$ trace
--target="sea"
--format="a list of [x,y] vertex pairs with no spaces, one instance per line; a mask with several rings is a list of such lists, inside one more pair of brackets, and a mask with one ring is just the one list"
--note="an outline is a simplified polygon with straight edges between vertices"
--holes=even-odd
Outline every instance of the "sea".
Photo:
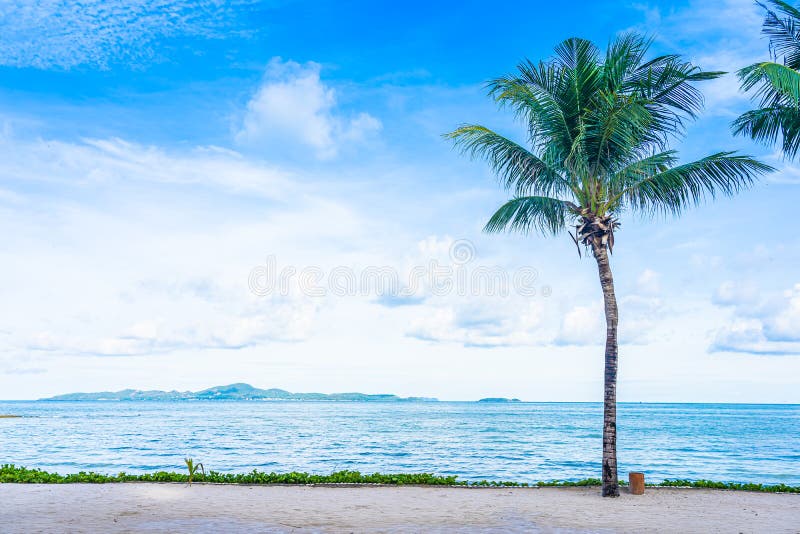
[[[24,417],[0,419],[0,462],[64,473],[81,471],[142,473],[163,470],[183,471],[186,456],[203,463],[206,469],[222,472],[278,472],[301,471],[322,474],[351,469],[365,473],[428,473],[458,475],[459,479],[526,482],[579,479],[600,477],[602,405],[595,403],[366,402],[230,401],[77,401],[0,401],[0,414],[16,414]],[[800,405],[690,404],[621,403],[618,408],[618,459],[621,478],[629,471],[644,471],[649,483],[669,479],[708,479],[720,481],[800,484]]]

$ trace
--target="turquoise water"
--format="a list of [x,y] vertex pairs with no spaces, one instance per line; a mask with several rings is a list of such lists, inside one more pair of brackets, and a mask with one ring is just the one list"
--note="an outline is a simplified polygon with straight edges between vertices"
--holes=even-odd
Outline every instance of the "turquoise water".
[[[593,403],[537,403],[503,404],[463,403],[242,402],[0,402],[0,412],[27,416],[19,419],[0,419],[0,461],[65,473],[88,469],[107,473],[184,469],[183,458],[189,455],[215,471],[245,472],[254,469],[280,472],[296,470],[323,473],[346,469],[368,472],[433,472],[468,479],[531,481],[599,477],[602,407]],[[651,482],[667,478],[707,479],[800,485],[800,405],[622,404],[619,408],[619,471],[644,470]]]

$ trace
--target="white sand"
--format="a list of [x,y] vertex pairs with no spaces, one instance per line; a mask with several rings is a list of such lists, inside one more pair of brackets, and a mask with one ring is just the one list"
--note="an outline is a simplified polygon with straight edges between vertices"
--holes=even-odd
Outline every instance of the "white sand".
[[750,532],[759,533],[800,532],[800,495],[685,489],[649,489],[643,497],[624,494],[618,499],[602,499],[595,488],[540,488],[501,489],[487,488],[379,487],[237,486],[127,483],[100,485],[40,485],[0,484],[0,532],[232,532],[278,532],[296,530],[316,532],[434,532],[515,531],[538,532]]

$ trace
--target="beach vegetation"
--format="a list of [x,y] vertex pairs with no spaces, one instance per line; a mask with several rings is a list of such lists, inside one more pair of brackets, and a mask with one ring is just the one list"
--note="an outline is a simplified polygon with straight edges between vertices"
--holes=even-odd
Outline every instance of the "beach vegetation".
[[[340,471],[325,475],[311,474],[303,472],[279,473],[267,473],[256,470],[246,473],[222,473],[210,470],[199,481],[203,483],[257,485],[335,485],[339,484],[378,485],[452,486],[467,487],[601,487],[602,479],[590,478],[579,480],[559,480],[532,482],[500,481],[471,481],[459,480],[457,476],[439,475],[428,473],[406,474],[363,474],[357,471]],[[138,474],[119,473],[115,475],[109,475],[83,471],[64,475],[8,464],[0,466],[0,483],[34,483],[38,484],[151,482],[156,483],[190,483],[190,474],[164,471]],[[776,493],[800,493],[800,486],[792,486],[783,484],[769,485],[755,483],[717,482],[706,480],[695,480],[675,479],[647,485],[651,487],[681,487],[752,491]]]
[[187,482],[191,485],[195,476],[197,474],[198,468],[201,472],[204,479],[205,477],[205,472],[204,467],[202,463],[196,462],[191,458],[185,458],[184,461],[186,465],[188,471],[188,475]]

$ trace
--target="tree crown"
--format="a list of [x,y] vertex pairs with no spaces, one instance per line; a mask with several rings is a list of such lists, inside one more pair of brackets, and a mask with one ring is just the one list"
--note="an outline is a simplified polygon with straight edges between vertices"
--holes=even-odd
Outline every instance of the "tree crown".
[[501,107],[511,109],[527,129],[527,148],[483,126],[466,124],[445,136],[467,154],[487,161],[505,187],[515,196],[491,217],[485,228],[490,233],[507,229],[555,234],[577,222],[575,239],[589,245],[595,240],[612,246],[617,217],[626,209],[646,213],[679,213],[686,207],[720,193],[732,195],[772,168],[747,156],[722,151],[690,163],[678,165],[677,153],[669,148],[670,141],[684,134],[685,121],[694,119],[703,107],[703,98],[695,83],[716,78],[724,73],[704,71],[674,54],[645,59],[651,40],[631,32],[614,39],[603,54],[592,42],[574,37],[559,44],[550,60],[537,62],[523,61],[514,73],[488,82],[489,93]]

